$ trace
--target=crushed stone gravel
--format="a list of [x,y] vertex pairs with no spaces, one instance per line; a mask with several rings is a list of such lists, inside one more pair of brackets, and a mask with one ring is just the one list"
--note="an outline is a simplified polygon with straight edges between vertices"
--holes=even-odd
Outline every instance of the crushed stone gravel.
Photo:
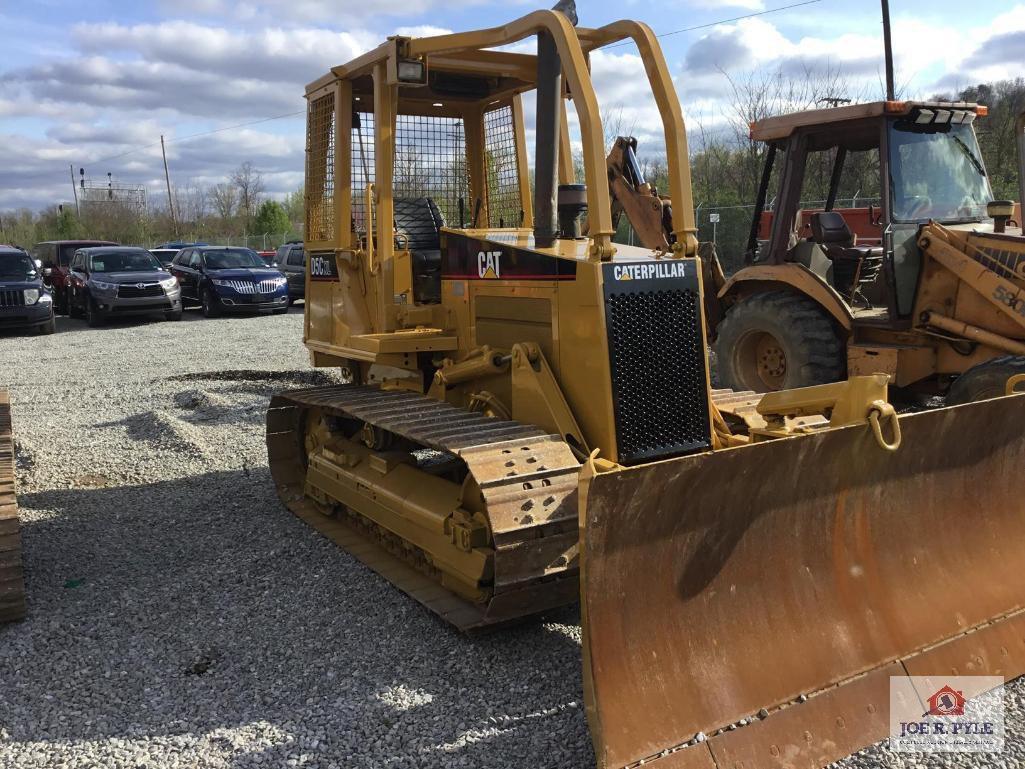
[[[334,372],[311,369],[302,341],[302,307],[283,316],[203,318],[189,311],[182,322],[121,322],[97,330],[61,317],[58,335],[0,337],[1,383],[12,391],[29,607],[26,621],[0,628],[0,766],[27,769],[115,767],[305,767],[330,768],[515,767],[594,767],[594,759],[582,704],[579,611],[567,609],[501,632],[474,638],[461,636],[293,517],[279,504],[268,473],[263,433],[264,409],[276,390],[336,382]],[[1008,687],[1008,748],[1004,757],[904,757],[873,747],[838,764],[843,767],[1025,766],[1023,687]]]

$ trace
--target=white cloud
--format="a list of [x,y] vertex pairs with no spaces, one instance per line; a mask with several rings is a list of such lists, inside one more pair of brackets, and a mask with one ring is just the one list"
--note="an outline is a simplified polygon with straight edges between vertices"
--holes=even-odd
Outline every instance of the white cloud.
[[379,36],[366,32],[338,32],[315,28],[294,29],[266,28],[251,32],[243,32],[182,21],[169,21],[160,23],[128,26],[112,23],[75,25],[71,33],[83,52],[106,56],[118,52],[135,54],[150,63],[164,63],[228,78],[237,77],[279,83],[312,81],[332,66],[346,62],[379,42]]
[[394,33],[399,36],[411,37],[415,38],[437,36],[451,34],[453,30],[446,28],[428,25],[421,25],[417,26],[406,26],[397,28]]
[[[354,0],[250,0],[235,3],[230,0],[166,0],[165,6],[168,11],[176,13],[187,11],[209,16],[234,19],[246,22],[263,22],[267,20],[295,19],[298,23],[311,23],[326,24],[339,21],[358,21],[364,25],[370,17],[400,16],[405,17],[420,16],[429,12],[439,13],[474,6],[488,5],[488,0],[377,0],[372,3],[361,3]],[[523,4],[529,0],[513,0],[513,4]]]

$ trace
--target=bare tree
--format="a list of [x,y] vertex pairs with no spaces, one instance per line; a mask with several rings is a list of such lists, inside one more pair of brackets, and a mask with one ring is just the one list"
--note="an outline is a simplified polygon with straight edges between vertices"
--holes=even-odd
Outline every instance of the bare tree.
[[208,213],[210,190],[190,179],[186,185],[182,187],[174,186],[173,191],[176,211],[181,222],[196,223],[203,219]]
[[210,200],[214,210],[219,218],[224,222],[230,221],[235,215],[239,199],[236,187],[228,183],[219,183],[211,188],[210,193]]
[[256,169],[250,161],[245,161],[235,170],[230,179],[237,192],[239,212],[247,224],[254,217],[265,190],[262,174]]
[[427,166],[427,161],[415,146],[400,146],[396,153],[394,163],[394,179],[393,184],[397,196],[412,198],[422,197],[430,194],[430,187],[432,182],[430,170]]
[[622,104],[615,104],[606,109],[601,111],[601,117],[603,132],[604,147],[606,154],[610,152],[617,138],[621,136],[633,136],[636,129],[636,116],[628,124],[624,112],[624,108]]

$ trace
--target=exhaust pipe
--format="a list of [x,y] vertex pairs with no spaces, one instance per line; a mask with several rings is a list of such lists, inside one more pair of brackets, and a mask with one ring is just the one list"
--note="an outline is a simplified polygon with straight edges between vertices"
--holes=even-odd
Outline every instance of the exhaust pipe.
[[537,78],[536,101],[534,227],[535,246],[550,247],[558,235],[556,208],[562,89],[562,74],[561,61],[554,38],[548,32],[539,32],[537,36]]

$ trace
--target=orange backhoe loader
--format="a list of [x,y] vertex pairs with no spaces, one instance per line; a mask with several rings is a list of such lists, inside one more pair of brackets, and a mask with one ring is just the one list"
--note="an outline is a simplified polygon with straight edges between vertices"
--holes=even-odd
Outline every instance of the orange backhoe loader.
[[[1025,240],[1013,203],[994,200],[974,132],[974,122],[988,113],[976,104],[889,101],[816,110],[767,119],[752,125],[751,136],[768,146],[744,267],[717,288],[719,313],[711,319],[721,381],[729,387],[767,391],[834,381],[849,375],[883,372],[898,386],[947,395],[952,404],[998,395],[1006,378],[1025,369]],[[881,205],[868,214],[879,235],[874,242],[859,242],[842,213],[833,206],[854,157],[872,156],[878,168]],[[832,176],[825,210],[811,213],[806,231],[799,202],[809,166],[832,157]],[[779,178],[769,240],[760,242],[757,234],[773,178]]]

